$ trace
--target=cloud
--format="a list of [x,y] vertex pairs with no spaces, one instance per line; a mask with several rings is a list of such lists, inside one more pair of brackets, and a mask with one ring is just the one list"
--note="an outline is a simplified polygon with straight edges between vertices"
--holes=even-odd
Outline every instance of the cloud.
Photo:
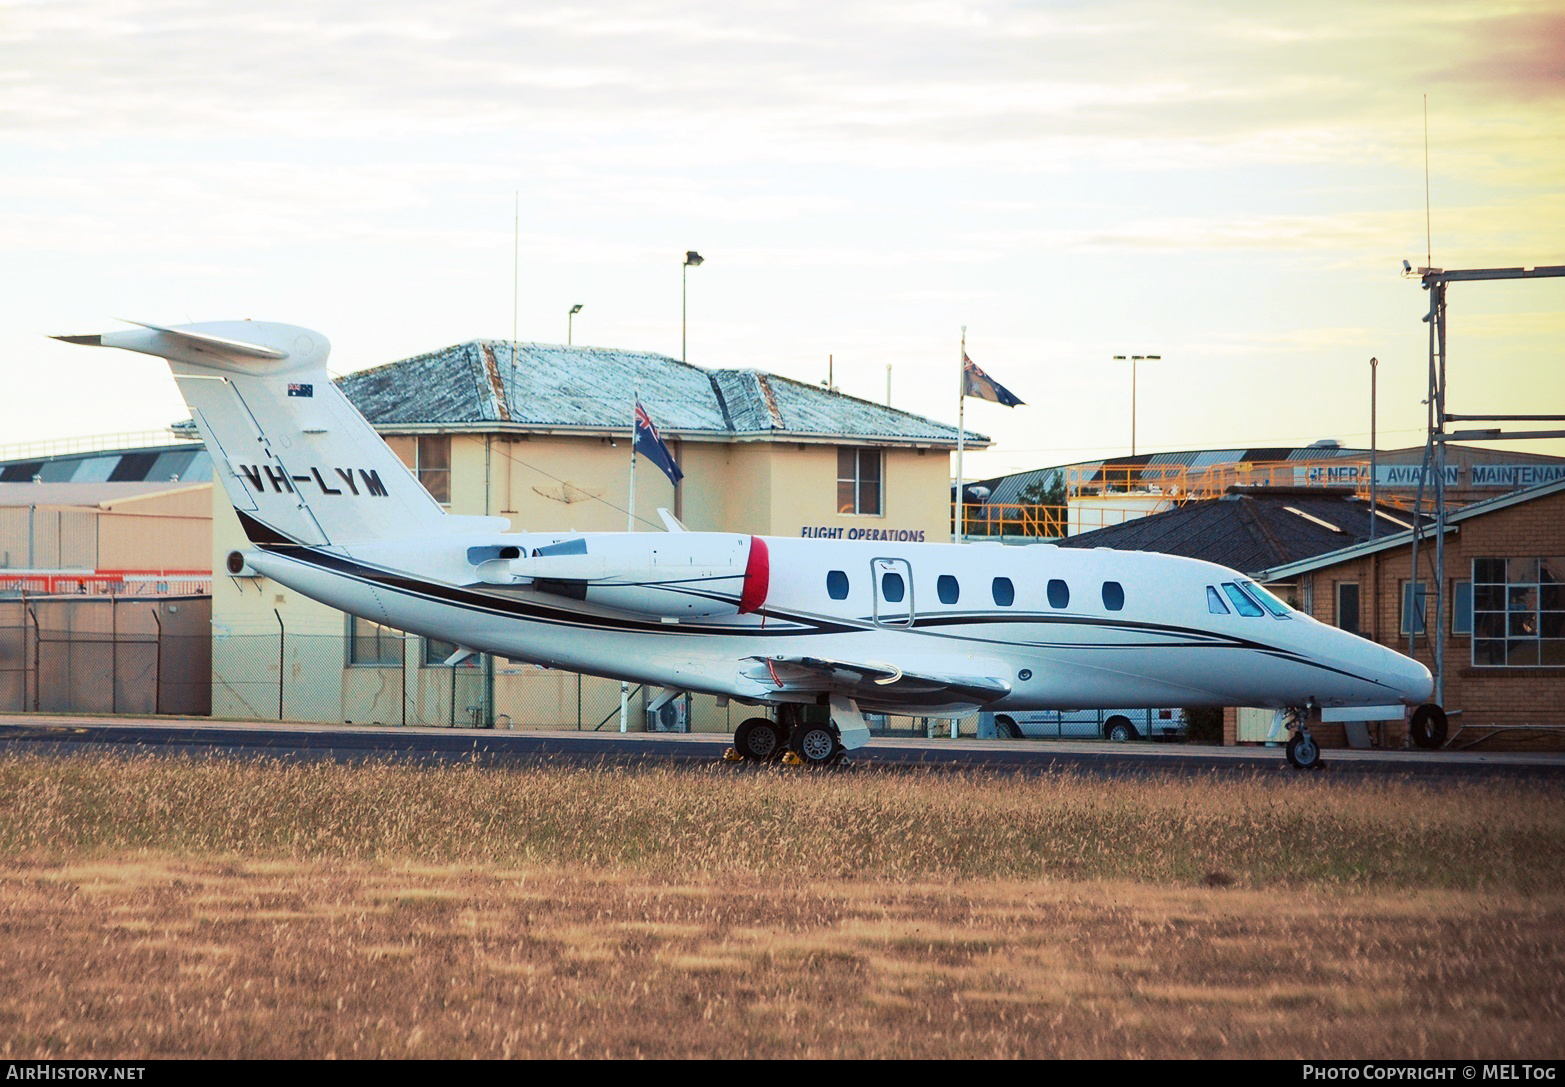
[[1485,12],[1475,17],[1464,35],[1468,46],[1462,59],[1436,70],[1439,80],[1471,85],[1502,99],[1528,103],[1549,104],[1558,109],[1558,100],[1565,95],[1565,14],[1551,7],[1526,11]]

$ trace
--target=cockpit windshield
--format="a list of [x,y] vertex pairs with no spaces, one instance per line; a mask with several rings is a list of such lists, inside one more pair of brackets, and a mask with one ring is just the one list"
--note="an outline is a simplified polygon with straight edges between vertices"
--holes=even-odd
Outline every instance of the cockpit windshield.
[[1245,589],[1267,609],[1275,618],[1289,618],[1292,610],[1286,603],[1266,589],[1249,580],[1242,582]]

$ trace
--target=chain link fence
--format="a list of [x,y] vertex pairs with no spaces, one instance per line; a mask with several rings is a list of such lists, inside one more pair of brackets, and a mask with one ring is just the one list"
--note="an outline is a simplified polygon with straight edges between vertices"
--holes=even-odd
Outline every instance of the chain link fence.
[[12,712],[160,714],[202,717],[210,713],[211,677],[210,597],[91,597],[69,596],[0,598],[0,708]]
[[[367,654],[346,633],[233,633],[211,626],[210,598],[69,597],[0,599],[0,712],[155,714],[310,723],[341,723],[480,729],[542,729],[614,732],[626,730],[729,734],[747,716],[766,715],[764,709],[721,704],[711,695],[685,694],[651,711],[658,690],[474,654],[447,664],[452,646],[381,628],[375,632],[374,663],[352,663]],[[870,717],[873,732],[880,735],[948,735],[949,722],[943,719]]]
[[[212,641],[212,712],[214,717],[457,728],[544,729],[620,731],[622,685],[617,681],[511,662],[479,653],[448,664],[444,645],[382,628],[376,632],[374,663],[353,663],[350,637],[318,633],[216,634]],[[649,715],[648,702],[656,693],[632,684],[624,688],[624,723],[629,731],[730,731],[730,711],[708,696],[686,696]]]

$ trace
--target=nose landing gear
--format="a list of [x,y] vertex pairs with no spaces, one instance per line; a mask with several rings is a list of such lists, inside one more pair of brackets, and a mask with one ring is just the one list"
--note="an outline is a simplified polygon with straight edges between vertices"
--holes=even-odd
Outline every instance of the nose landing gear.
[[1441,706],[1433,703],[1427,703],[1417,707],[1412,713],[1409,724],[1412,741],[1419,747],[1429,750],[1439,749],[1445,742],[1448,734],[1448,718]]
[[1291,734],[1286,745],[1286,757],[1289,765],[1298,770],[1318,770],[1324,766],[1320,747],[1309,733],[1308,720],[1313,703],[1302,707],[1288,707],[1287,712],[1287,728]]

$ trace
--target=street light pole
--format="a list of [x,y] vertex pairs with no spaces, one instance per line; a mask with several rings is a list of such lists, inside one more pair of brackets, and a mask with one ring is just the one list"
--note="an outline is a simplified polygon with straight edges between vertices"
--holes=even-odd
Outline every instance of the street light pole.
[[682,329],[681,362],[687,361],[686,355],[687,345],[687,308],[686,304],[687,296],[687,271],[689,267],[699,266],[705,261],[697,251],[687,251],[682,268]]
[[1137,362],[1145,360],[1161,360],[1161,355],[1116,355],[1112,358],[1117,361],[1124,361],[1128,360],[1132,362],[1132,391],[1131,414],[1131,437],[1130,452],[1131,456],[1135,456],[1136,450],[1136,398]]
[[573,342],[573,317],[583,309],[583,304],[574,304],[568,312],[568,332],[567,343],[569,347]]
[[1373,357],[1369,360],[1371,369],[1371,453],[1370,508],[1370,539],[1375,540],[1377,533],[1378,510],[1377,495],[1377,471],[1376,402],[1378,358]]

